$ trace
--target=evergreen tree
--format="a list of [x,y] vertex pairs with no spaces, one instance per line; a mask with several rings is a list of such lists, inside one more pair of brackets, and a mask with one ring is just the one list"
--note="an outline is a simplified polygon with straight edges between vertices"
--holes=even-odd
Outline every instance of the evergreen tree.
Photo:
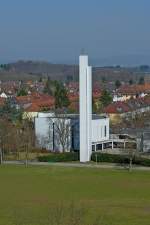
[[100,101],[103,107],[104,107],[110,104],[111,102],[112,104],[112,100],[113,100],[111,95],[105,88],[105,91],[104,89],[100,98]]
[[24,89],[23,88],[19,90],[17,94],[17,96],[27,96],[28,94],[28,92]]
[[48,76],[48,78],[45,85],[44,92],[45,93],[49,94],[49,95],[53,96],[55,91],[54,89],[55,85],[53,84],[56,82],[52,81],[51,80]]
[[115,85],[117,89],[121,86],[121,82],[118,80],[116,80]]
[[134,83],[132,79],[129,80],[129,85],[132,85]]
[[6,119],[15,123],[18,121],[21,121],[22,119],[22,110],[20,109],[16,109],[16,107],[11,101],[11,99],[8,99],[3,107],[0,107],[0,117]]
[[140,76],[139,83],[141,85],[143,85],[145,82],[143,75],[141,78]]
[[63,84],[61,82],[55,81],[54,86],[55,84],[55,91],[54,95],[55,99],[55,108],[57,109],[66,108],[68,107],[70,103],[68,97],[67,91]]
[[68,94],[66,89],[63,84],[63,83],[60,82],[55,80],[56,81],[50,81],[52,80],[48,79],[45,86],[44,92],[47,93],[55,98],[55,108],[57,109],[66,108],[68,107],[70,103],[68,98]]

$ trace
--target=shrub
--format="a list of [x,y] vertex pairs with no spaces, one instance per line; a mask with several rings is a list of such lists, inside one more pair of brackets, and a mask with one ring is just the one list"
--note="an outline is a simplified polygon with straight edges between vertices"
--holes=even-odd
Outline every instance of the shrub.
[[103,162],[116,163],[128,163],[128,158],[124,156],[115,154],[100,153],[96,153],[96,152],[92,154],[92,156],[91,160],[97,162],[95,161],[99,162]]
[[[92,156],[91,160],[95,162],[97,161],[98,162],[107,162],[112,163],[125,164],[129,164],[129,156],[125,155],[110,154],[104,153],[96,153],[96,152],[92,154]],[[137,156],[133,157],[132,163],[136,165],[146,166],[150,166],[150,159],[146,158],[136,157]]]
[[79,159],[79,153],[71,152],[67,153],[49,153],[49,154],[44,156],[40,156],[38,157],[38,161],[43,162],[65,162],[78,161]]

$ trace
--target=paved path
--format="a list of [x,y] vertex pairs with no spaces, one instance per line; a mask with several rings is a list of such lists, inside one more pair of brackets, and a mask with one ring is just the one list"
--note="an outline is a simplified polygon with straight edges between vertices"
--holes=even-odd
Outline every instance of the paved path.
[[[92,168],[109,169],[121,169],[119,170],[129,169],[126,167],[115,164],[109,163],[111,164],[95,164],[85,163],[87,164],[81,163],[58,163],[42,162],[28,162],[28,165],[37,166],[54,166],[65,167],[69,167],[86,168]],[[3,164],[8,165],[23,165],[26,163],[22,161],[4,161]],[[150,167],[134,166],[133,165],[133,170],[146,171],[150,171]]]

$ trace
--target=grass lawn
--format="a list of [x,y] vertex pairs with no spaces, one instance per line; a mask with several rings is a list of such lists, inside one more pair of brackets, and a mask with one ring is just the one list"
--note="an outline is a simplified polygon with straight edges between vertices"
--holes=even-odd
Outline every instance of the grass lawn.
[[93,169],[89,168],[74,168],[52,167],[32,167],[26,168],[23,166],[10,166],[0,166],[0,225],[80,225],[146,225],[150,225],[150,172],[146,172],[138,171],[130,173],[126,171]]

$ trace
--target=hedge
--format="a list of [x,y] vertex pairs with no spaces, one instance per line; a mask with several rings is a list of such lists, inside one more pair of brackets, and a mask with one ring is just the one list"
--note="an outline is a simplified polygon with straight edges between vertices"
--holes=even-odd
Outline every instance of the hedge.
[[[92,154],[92,156],[91,160],[95,162],[97,161],[98,162],[105,162],[112,163],[125,164],[129,164],[130,159],[129,158],[126,154],[126,156],[124,155],[113,154],[101,153],[96,153],[96,152]],[[150,166],[150,159],[146,158],[137,157],[133,157],[132,163],[136,165],[146,166]]]
[[[79,153],[75,152],[70,152],[68,153],[50,153],[44,156],[39,156],[38,159],[39,162],[65,162],[78,161],[79,159]],[[94,152],[92,155],[91,160],[95,162],[104,162],[120,164],[129,164],[129,160],[130,161],[128,156],[115,154],[99,153]],[[146,166],[150,167],[150,159],[146,158],[136,157],[134,157],[132,161],[133,164],[142,166]]]
[[49,153],[49,154],[44,156],[40,156],[38,157],[38,161],[43,162],[65,162],[78,161],[79,159],[79,153],[71,152],[67,152],[69,153]]

